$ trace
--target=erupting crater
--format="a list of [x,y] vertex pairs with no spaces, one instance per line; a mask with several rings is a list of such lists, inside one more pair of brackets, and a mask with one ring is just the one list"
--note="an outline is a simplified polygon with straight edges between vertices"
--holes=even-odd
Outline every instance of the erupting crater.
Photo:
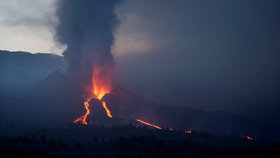
[[99,100],[102,104],[102,106],[106,113],[107,117],[112,118],[112,116],[111,112],[107,106],[106,102],[101,100],[103,97],[111,92],[111,78],[112,72],[111,68],[105,66],[101,67],[102,66],[95,65],[93,68],[92,77],[90,85],[87,87],[85,88],[88,90],[87,94],[88,93],[86,97],[85,95],[84,107],[86,111],[86,113],[73,121],[75,123],[80,123],[86,125],[88,124],[87,119],[88,117],[91,113],[89,106],[90,106],[89,101],[93,99],[95,99]]
[[[112,89],[112,83],[111,85],[112,75],[112,69],[110,66],[102,65],[103,66],[98,65],[94,65],[92,71],[91,81],[85,88],[86,94],[84,97],[84,102],[85,114],[79,117],[72,122],[76,123],[80,123],[84,125],[88,124],[87,118],[92,114],[90,106],[94,106],[98,104],[93,102],[91,101],[93,100],[98,100],[101,104],[103,109],[106,113],[107,118],[113,118],[112,114],[106,103],[102,98],[107,94],[110,94]],[[146,126],[147,126],[158,129],[163,129],[159,126],[142,120],[137,118],[138,119],[131,119],[133,120]]]

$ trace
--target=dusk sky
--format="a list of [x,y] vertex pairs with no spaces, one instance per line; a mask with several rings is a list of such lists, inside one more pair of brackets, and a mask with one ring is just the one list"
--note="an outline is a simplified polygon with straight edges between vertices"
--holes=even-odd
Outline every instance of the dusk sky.
[[152,157],[267,157],[280,157],[280,4],[280,0],[0,0],[0,157]]
[[[2,37],[0,43],[0,49],[4,50],[19,51],[17,50],[27,51],[35,53],[39,52],[48,53],[61,54],[65,48],[57,43],[54,38],[54,29],[57,24],[57,20],[55,16],[55,4],[56,0],[46,0],[42,1],[32,0],[1,0],[0,13],[0,32]],[[162,49],[167,45],[172,41],[168,39],[162,39],[160,34],[150,34],[155,27],[161,27],[159,21],[152,21],[155,19],[146,19],[147,14],[141,11],[143,10],[150,9],[151,5],[149,1],[143,1],[134,0],[130,1],[125,1],[115,10],[121,20],[121,26],[116,33],[116,38],[117,40],[114,49],[114,54],[119,55],[133,53],[148,53],[157,50]],[[155,11],[159,10],[160,13],[163,8],[168,6],[168,0],[161,5],[155,8]],[[183,2],[178,2],[178,6]],[[163,18],[158,20],[164,20]]]
[[[115,32],[116,39],[113,50],[118,66],[119,83],[143,96],[163,102],[172,102],[181,105],[194,99],[197,104],[197,98],[212,98],[212,104],[190,105],[208,109],[227,109],[227,100],[248,105],[248,109],[255,103],[274,106],[280,102],[278,98],[280,90],[279,56],[280,46],[280,20],[279,0],[242,0],[232,1],[216,0],[212,1],[194,0],[125,0],[115,9],[120,21],[120,26]],[[0,49],[14,51],[21,50],[35,53],[40,52],[52,53],[61,55],[66,46],[61,45],[56,42],[54,35],[54,31],[58,21],[55,16],[55,0],[0,0]],[[236,107],[228,107],[234,111]]]
[[[197,45],[206,48],[214,49],[225,52],[228,50],[241,49],[240,47],[254,47],[250,45],[262,43],[264,50],[268,47],[272,50],[278,49],[279,33],[279,10],[278,12],[279,1],[273,0],[268,2],[261,0],[255,1],[251,0],[228,2],[217,0],[209,2],[189,0],[191,1],[175,0],[176,1],[163,0],[156,0],[152,1],[146,0],[124,0],[116,10],[122,24],[116,32],[116,41],[113,54],[150,53],[157,51],[163,51],[168,47],[175,47],[180,50],[184,50],[185,54],[193,54],[187,49],[191,49]],[[1,0],[0,13],[0,32],[2,37],[0,43],[0,48],[8,50],[20,50],[32,52],[45,52],[59,54],[63,52],[65,46],[60,46],[54,39],[54,28],[57,24],[57,20],[55,16],[55,4],[56,0],[46,0],[42,1],[32,0]]]

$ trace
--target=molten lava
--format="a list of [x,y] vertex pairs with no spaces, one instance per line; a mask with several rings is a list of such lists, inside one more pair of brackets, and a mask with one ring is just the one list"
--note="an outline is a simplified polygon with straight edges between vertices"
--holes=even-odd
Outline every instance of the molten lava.
[[101,101],[103,97],[111,91],[111,78],[112,72],[111,68],[107,67],[101,67],[97,65],[96,64],[93,68],[92,77],[91,81],[92,81],[91,85],[86,89],[89,89],[88,95],[86,98],[87,101],[84,102],[84,106],[86,110],[86,113],[82,116],[78,118],[73,122],[76,123],[80,123],[85,125],[89,124],[87,122],[87,118],[90,113],[91,113],[89,107],[89,103],[88,101],[92,99],[97,99],[102,102],[102,106],[106,112],[106,113],[109,118],[113,118],[112,117],[111,111],[108,108],[105,101]]
[[92,95],[91,98],[95,98],[99,100],[101,100],[105,94],[106,94],[110,93],[111,89],[111,76],[112,72],[110,68],[104,67],[100,68],[102,67],[95,66],[93,69],[92,81],[91,94]]
[[162,129],[162,128],[154,124],[138,119],[134,119],[138,122],[144,124],[148,126],[153,127],[158,129]]
[[105,110],[108,117],[111,118],[112,118],[111,112],[110,111],[107,107],[105,102],[103,101],[102,100],[102,105]]
[[[106,102],[102,100],[103,97],[111,92],[111,86],[112,72],[112,68],[105,66],[94,65],[93,68],[92,74],[91,81],[90,85],[86,87],[87,94],[86,94],[84,103],[84,107],[86,111],[87,112],[83,115],[74,120],[74,123],[80,123],[85,125],[89,124],[87,122],[87,118],[91,113],[89,106],[90,106],[89,102],[91,99],[95,99],[99,100],[102,104],[102,106],[105,111],[108,118],[112,118],[112,116],[111,112],[107,106]],[[151,127],[158,129],[162,129],[162,128],[156,125],[139,119],[134,119],[138,122]]]
[[89,103],[88,101],[84,101],[84,106],[86,110],[86,113],[82,116],[78,118],[75,120],[74,119],[74,123],[76,123],[80,122],[85,125],[89,124],[86,122],[86,120],[88,115],[90,114]]

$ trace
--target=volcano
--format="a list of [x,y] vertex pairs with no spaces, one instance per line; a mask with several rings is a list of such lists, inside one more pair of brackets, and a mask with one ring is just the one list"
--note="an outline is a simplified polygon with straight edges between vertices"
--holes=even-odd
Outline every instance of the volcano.
[[[109,126],[129,124],[147,126],[157,129],[162,129],[160,128],[182,130],[191,129],[199,131],[223,134],[241,134],[248,133],[256,135],[277,133],[278,129],[277,129],[270,125],[251,120],[241,116],[221,111],[207,111],[186,107],[174,107],[174,105],[166,105],[154,102],[138,96],[118,85],[113,85],[110,93],[106,94],[100,99],[93,98],[85,102],[83,98],[79,96],[78,92],[82,92],[74,82],[62,71],[56,71],[38,85],[38,87],[29,95],[33,96],[31,100],[37,100],[36,104],[48,107],[52,114],[52,120],[56,122],[69,123],[76,119],[76,123],[91,125],[98,125]],[[87,113],[86,122],[85,124],[82,119],[77,120],[77,116],[83,116]],[[86,106],[90,112],[90,115],[88,112],[82,105]],[[111,117],[108,116],[108,112],[106,109],[110,110]],[[105,109],[103,105],[104,101],[107,105]],[[54,89],[51,93],[49,89]],[[145,122],[150,124],[150,125],[143,123]],[[56,89],[49,87],[56,87]],[[44,113],[48,113],[46,110]],[[40,115],[41,118],[44,115]]]

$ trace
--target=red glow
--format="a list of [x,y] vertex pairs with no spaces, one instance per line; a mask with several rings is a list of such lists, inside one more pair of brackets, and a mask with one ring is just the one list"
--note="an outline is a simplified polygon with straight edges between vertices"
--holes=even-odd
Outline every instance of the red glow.
[[102,100],[102,105],[105,110],[108,117],[111,118],[112,118],[111,112],[110,111],[107,107],[106,103],[103,101]]
[[105,95],[110,93],[111,89],[111,80],[112,72],[111,68],[107,67],[102,67],[94,66],[92,74],[91,95],[92,95],[91,98],[95,98],[99,100],[101,100]]
[[86,120],[88,115],[90,114],[89,104],[88,101],[85,101],[84,104],[85,110],[86,108],[86,113],[82,116],[78,118],[75,120],[74,119],[74,123],[76,123],[80,122],[85,125],[87,125],[88,124]]
[[162,128],[158,126],[153,124],[139,119],[135,119],[136,121],[146,125],[152,127],[159,129],[163,129]]
[[[86,88],[90,91],[88,91],[88,95],[86,98],[86,100],[97,99],[100,101],[101,101],[103,97],[111,91],[111,86],[112,70],[110,67],[106,67],[106,66],[101,67],[97,65],[94,65],[92,73],[92,83]],[[86,113],[82,116],[78,118],[74,121],[74,123],[78,123],[79,122],[85,125],[87,125],[87,118],[90,113],[89,105],[88,101],[85,101],[84,104],[85,110],[86,108]],[[111,112],[104,101],[102,101],[102,106],[106,112],[106,113],[109,118],[112,118],[112,116]]]

